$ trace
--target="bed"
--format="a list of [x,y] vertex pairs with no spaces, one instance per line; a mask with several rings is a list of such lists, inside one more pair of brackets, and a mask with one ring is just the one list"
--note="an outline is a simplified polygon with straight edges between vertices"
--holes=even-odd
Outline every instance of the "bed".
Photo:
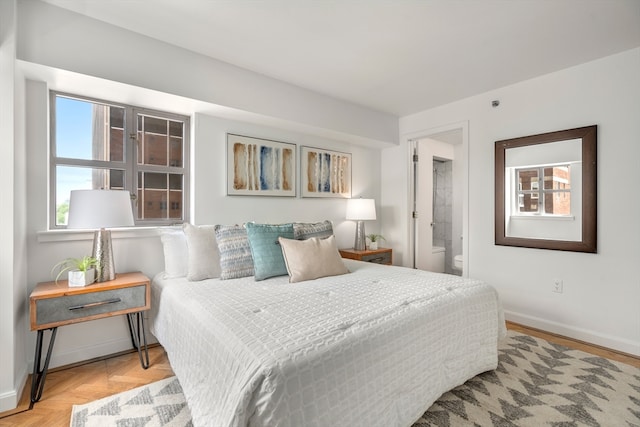
[[497,342],[505,333],[504,321],[496,290],[481,281],[399,267],[343,260],[350,273],[291,284],[287,275],[256,282],[253,277],[224,280],[216,279],[190,281],[183,277],[166,279],[164,274],[157,275],[152,282],[151,331],[166,350],[171,365],[183,388],[196,427],[249,426],[410,426],[445,392],[482,372],[497,368]]

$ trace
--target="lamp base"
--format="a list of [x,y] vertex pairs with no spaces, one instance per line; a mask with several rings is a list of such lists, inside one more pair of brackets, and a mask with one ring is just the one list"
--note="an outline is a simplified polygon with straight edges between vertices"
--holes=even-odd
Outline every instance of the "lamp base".
[[98,260],[96,268],[96,282],[103,282],[113,280],[115,279],[115,269],[111,239],[111,231],[103,228],[94,232],[93,251],[92,256]]
[[364,222],[363,220],[358,220],[356,224],[356,230],[354,246],[354,250],[362,251],[366,249],[366,238]]

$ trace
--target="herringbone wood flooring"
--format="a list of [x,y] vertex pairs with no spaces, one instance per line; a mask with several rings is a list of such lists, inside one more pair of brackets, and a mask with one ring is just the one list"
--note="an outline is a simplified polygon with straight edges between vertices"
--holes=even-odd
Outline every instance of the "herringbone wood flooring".
[[[141,368],[137,352],[129,353],[75,366],[52,370],[47,376],[44,393],[40,402],[36,403],[32,410],[27,410],[29,403],[30,381],[26,386],[19,406],[16,410],[0,414],[0,427],[65,427],[69,426],[72,405],[85,403],[153,382],[174,375],[162,346],[156,346],[149,349],[151,365],[146,371]],[[626,355],[519,325],[508,322],[508,328],[527,334],[542,338],[546,340],[635,366],[640,368],[640,358]]]
[[[150,367],[146,370],[142,369],[137,352],[133,352],[73,367],[53,370],[48,373],[42,398],[31,410],[25,410],[29,407],[30,379],[26,386],[19,406],[15,411],[24,411],[0,419],[0,426],[5,427],[65,427],[69,426],[72,405],[85,403],[163,379],[174,375],[162,346],[149,347]],[[9,413],[2,413],[1,418]]]

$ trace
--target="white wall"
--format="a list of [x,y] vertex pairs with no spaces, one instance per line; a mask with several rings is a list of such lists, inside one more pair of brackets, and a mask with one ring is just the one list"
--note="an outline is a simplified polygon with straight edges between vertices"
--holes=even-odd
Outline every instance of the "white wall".
[[2,209],[0,225],[0,309],[0,349],[0,365],[8,368],[0,370],[0,411],[11,408],[17,400],[14,377],[16,365],[14,340],[17,332],[13,307],[14,303],[14,259],[13,255],[14,235],[13,187],[14,179],[14,145],[6,142],[14,140],[14,69],[16,41],[15,35],[16,9],[15,1],[0,2],[0,94],[0,142],[0,179],[5,185],[0,193],[0,204],[9,209]]
[[[640,257],[640,222],[636,219],[640,208],[638,170],[640,123],[640,48],[629,51],[479,95],[400,119],[400,146],[383,150],[382,156],[386,161],[382,181],[382,206],[398,206],[394,216],[384,218],[381,228],[395,239],[402,239],[408,228],[409,211],[405,209],[407,197],[402,191],[394,191],[406,178],[408,167],[407,138],[422,131],[453,122],[469,120],[469,188],[468,275],[482,279],[498,288],[508,318],[514,321],[630,353],[640,356],[640,277],[633,269]],[[598,254],[590,254],[499,246],[494,245],[494,141],[583,126],[598,124]],[[551,292],[554,277],[564,280],[564,294]],[[493,99],[501,100],[498,109],[490,106]]]
[[0,181],[4,184],[0,196],[1,215],[0,226],[0,398],[0,412],[15,407],[20,397],[26,375],[25,336],[23,332],[26,326],[27,318],[25,313],[26,299],[26,289],[27,253],[25,235],[26,183],[25,168],[26,154],[23,143],[13,144],[13,141],[24,142],[24,127],[18,128],[22,121],[16,111],[24,107],[23,98],[16,95],[23,87],[15,84],[16,22],[16,2],[11,0],[0,2],[0,95],[0,165]]

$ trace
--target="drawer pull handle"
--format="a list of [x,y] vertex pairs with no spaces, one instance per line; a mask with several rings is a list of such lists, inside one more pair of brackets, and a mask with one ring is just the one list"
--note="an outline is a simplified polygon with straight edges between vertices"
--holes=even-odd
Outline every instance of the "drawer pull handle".
[[81,305],[69,307],[68,310],[72,311],[74,310],[78,310],[95,307],[110,304],[121,302],[121,298],[112,298],[112,299]]
[[385,257],[376,257],[378,258],[373,258],[369,260],[370,262],[375,263],[379,263],[383,261],[384,261]]

